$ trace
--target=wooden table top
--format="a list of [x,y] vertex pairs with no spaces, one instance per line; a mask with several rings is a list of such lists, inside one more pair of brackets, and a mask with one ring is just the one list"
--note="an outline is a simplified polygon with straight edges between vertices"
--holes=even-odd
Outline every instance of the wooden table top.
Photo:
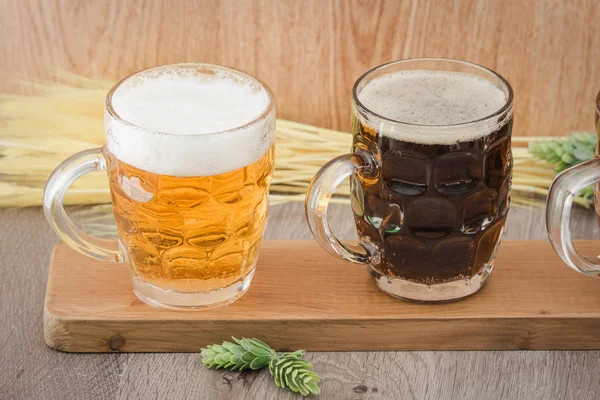
[[[214,371],[203,368],[198,354],[71,354],[58,352],[45,346],[42,330],[42,312],[49,255],[57,239],[48,226],[40,208],[0,210],[0,346],[2,355],[0,365],[0,397],[10,399],[166,399],[290,399],[298,397],[274,386],[268,372],[246,372]],[[322,377],[321,390],[323,399],[554,399],[594,399],[600,397],[600,351],[416,351],[412,352],[335,352],[307,354],[307,358]],[[310,240],[311,236],[304,220],[302,203],[272,206],[266,239]],[[514,206],[510,212],[504,239],[546,239],[543,209]],[[574,209],[572,230],[577,239],[595,239],[600,237],[600,231],[593,210]],[[349,207],[333,204],[330,217],[335,230],[341,237],[354,238],[354,226]]]

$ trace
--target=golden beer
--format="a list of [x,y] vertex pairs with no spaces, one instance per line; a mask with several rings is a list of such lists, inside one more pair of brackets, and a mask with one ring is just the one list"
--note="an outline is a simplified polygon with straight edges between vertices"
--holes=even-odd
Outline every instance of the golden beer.
[[[251,283],[267,218],[268,191],[273,169],[275,145],[275,105],[272,93],[266,85],[244,72],[216,65],[184,63],[155,67],[131,75],[114,86],[106,96],[105,111],[106,146],[83,151],[65,160],[50,176],[44,194],[44,210],[51,227],[73,249],[94,259],[129,263],[134,293],[139,299],[152,306],[173,309],[194,309],[228,304],[243,296]],[[63,199],[70,184],[82,175],[97,170],[107,170],[119,239],[111,243],[90,237],[75,226],[63,210]]]
[[135,275],[144,281],[164,289],[182,292],[205,292],[229,286],[243,279],[253,270],[267,217],[268,189],[272,174],[274,158],[274,145],[257,162],[233,171],[213,176],[179,177],[157,174],[141,170],[116,159],[109,174],[114,212],[121,239],[128,249],[129,262]]

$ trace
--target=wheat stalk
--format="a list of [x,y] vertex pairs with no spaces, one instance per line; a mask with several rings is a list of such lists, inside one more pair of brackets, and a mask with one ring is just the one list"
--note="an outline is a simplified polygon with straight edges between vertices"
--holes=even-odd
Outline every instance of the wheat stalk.
[[[56,71],[55,82],[27,83],[33,91],[33,95],[0,94],[0,207],[19,207],[40,205],[45,181],[53,169],[64,159],[81,150],[102,146],[105,140],[103,128],[103,111],[104,97],[112,85],[111,81],[90,79],[61,71]],[[350,150],[352,138],[350,134],[285,120],[278,119],[276,126],[276,165],[271,188],[271,204],[304,200],[304,194],[312,177],[321,166],[331,159]],[[513,204],[529,205],[534,201],[537,205],[547,193],[550,184],[555,175],[552,165],[536,158],[529,153],[526,147],[529,143],[548,139],[541,137],[514,137],[512,141],[514,166],[513,181]],[[75,182],[65,198],[65,203],[73,205],[104,204],[110,202],[110,194],[105,173],[88,174]],[[344,182],[339,189],[339,194],[347,194],[349,190],[348,182]],[[585,199],[576,199],[579,204],[587,207],[592,203]],[[347,197],[336,197],[333,201],[345,203],[349,201]]]

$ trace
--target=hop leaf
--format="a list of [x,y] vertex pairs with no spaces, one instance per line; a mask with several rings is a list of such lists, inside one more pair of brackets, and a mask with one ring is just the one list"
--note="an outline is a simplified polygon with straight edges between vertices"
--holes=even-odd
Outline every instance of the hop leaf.
[[208,367],[217,369],[224,368],[235,370],[243,370],[248,369],[257,370],[269,365],[269,370],[274,379],[277,386],[289,389],[304,396],[321,393],[319,388],[320,376],[312,370],[312,365],[303,359],[304,351],[300,350],[290,353],[285,353],[278,355],[276,351],[260,340],[243,338],[239,339],[232,337],[235,343],[224,341],[221,345],[217,344],[209,345],[201,350],[202,363]]
[[274,378],[276,385],[283,388],[287,388],[304,396],[312,394],[318,395],[320,391],[318,384],[321,381],[319,375],[312,370],[312,365],[301,358],[304,353],[303,351],[298,351],[293,353],[287,353],[271,360],[269,364],[269,371]]
[[259,369],[267,365],[271,359],[277,355],[275,351],[262,342],[256,339],[242,339],[232,338],[236,343],[224,341],[221,346],[217,344],[209,345],[201,350],[202,363],[208,367],[217,369],[224,368],[241,371],[249,368],[253,370]]

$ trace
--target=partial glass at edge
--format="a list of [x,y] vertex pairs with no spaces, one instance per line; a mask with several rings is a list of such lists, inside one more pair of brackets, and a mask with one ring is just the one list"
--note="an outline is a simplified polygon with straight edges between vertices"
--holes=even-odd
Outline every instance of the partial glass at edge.
[[[600,161],[597,150],[595,158],[564,171],[557,176],[551,185],[547,201],[546,218],[547,230],[550,242],[557,253],[568,266],[578,272],[593,277],[600,277],[600,263],[597,257],[583,255],[574,247],[570,230],[570,219],[573,200],[576,194],[581,190],[591,185],[595,185],[594,189],[595,195],[595,209],[600,223],[600,173]],[[600,91],[596,97],[595,110],[595,122],[597,134],[600,139]]]

